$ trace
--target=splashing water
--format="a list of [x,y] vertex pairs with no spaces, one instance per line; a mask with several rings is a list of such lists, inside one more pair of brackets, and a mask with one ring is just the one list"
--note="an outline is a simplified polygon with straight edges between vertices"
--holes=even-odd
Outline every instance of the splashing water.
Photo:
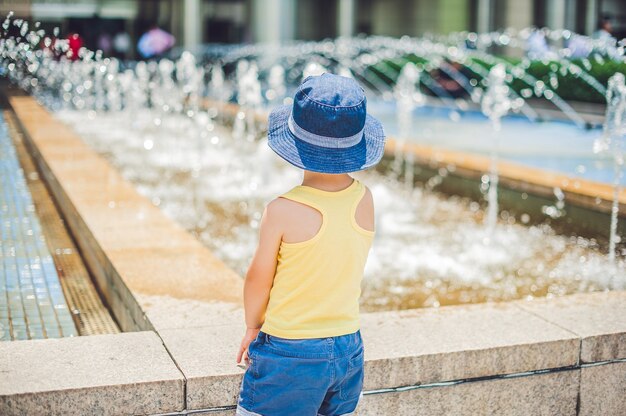
[[[556,235],[549,226],[523,226],[511,215],[501,215],[502,222],[494,228],[491,242],[482,239],[480,204],[456,197],[444,197],[418,188],[410,194],[404,192],[404,184],[375,172],[361,172],[356,176],[369,186],[375,198],[377,235],[368,260],[363,286],[362,303],[364,310],[400,309],[537,296],[555,296],[583,291],[606,289],[609,266],[594,240]],[[120,120],[122,114],[64,110],[56,114],[72,126],[90,146],[110,160],[136,188],[171,217],[193,233],[220,258],[243,275],[255,248],[260,217],[265,203],[301,181],[301,173],[273,154],[264,140],[252,142],[235,139],[226,128],[214,125],[212,131],[206,133],[187,116],[168,114],[156,130],[152,112],[144,109],[136,115],[134,125],[124,125]],[[201,175],[195,175],[189,161],[197,157]],[[148,150],[143,142],[148,134],[153,135],[155,145]],[[189,140],[178,141],[174,138],[184,130]],[[179,151],[183,157],[172,160],[171,155]],[[624,277],[624,263],[620,260],[620,276]],[[204,146],[199,149],[194,139],[203,140]]]
[[407,139],[412,132],[412,123],[413,111],[417,107],[425,104],[425,99],[420,90],[419,86],[421,71],[414,63],[410,62],[404,65],[401,71],[394,89],[394,95],[396,100],[397,118],[399,129],[399,136],[397,140],[392,168],[397,177],[400,178],[403,161],[405,177],[404,180],[407,189],[411,190],[414,185],[414,152],[405,150],[405,144]]
[[492,234],[497,221],[498,211],[498,195],[497,191],[498,183],[498,152],[499,142],[498,138],[501,125],[501,118],[508,112],[511,107],[511,101],[509,97],[509,88],[506,84],[506,70],[503,64],[497,64],[490,70],[488,80],[488,87],[482,99],[481,106],[483,112],[491,121],[493,128],[493,144],[491,152],[491,164],[489,176],[488,203],[488,211],[484,221],[490,234]]

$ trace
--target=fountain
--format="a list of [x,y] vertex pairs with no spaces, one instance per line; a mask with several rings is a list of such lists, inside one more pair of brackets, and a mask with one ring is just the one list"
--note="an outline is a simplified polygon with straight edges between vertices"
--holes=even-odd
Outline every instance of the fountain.
[[[503,39],[477,36],[477,50],[464,50],[458,34],[441,39],[368,37],[333,41],[297,43],[272,51],[273,60],[264,59],[264,45],[252,45],[231,49],[211,62],[210,81],[205,91],[203,64],[187,53],[176,60],[121,65],[115,60],[87,53],[77,62],[55,56],[64,49],[63,42],[50,44],[50,49],[37,49],[38,42],[24,44],[7,38],[0,41],[0,68],[7,77],[42,100],[59,117],[79,132],[86,142],[109,159],[146,196],[195,235],[242,275],[256,243],[256,228],[265,202],[299,181],[299,172],[272,156],[263,141],[258,141],[254,114],[282,101],[304,77],[329,70],[353,76],[367,89],[369,110],[383,120],[386,130],[399,132],[399,140],[409,142],[437,127],[437,140],[445,144],[440,125],[450,126],[467,147],[490,136],[486,148],[491,154],[491,171],[483,180],[488,187],[488,209],[484,215],[477,202],[430,192],[455,166],[439,170],[423,190],[413,191],[413,152],[402,152],[401,142],[392,165],[405,163],[403,179],[396,166],[395,175],[367,172],[357,174],[370,185],[378,206],[378,234],[366,270],[363,304],[365,310],[430,306],[536,296],[556,296],[567,293],[607,289],[609,264],[597,240],[559,235],[547,224],[529,224],[498,208],[498,162],[512,121],[505,116],[510,113],[523,115],[525,129],[536,116],[529,103],[510,86],[514,79],[536,84],[530,93],[555,100],[557,86],[529,77],[521,65],[505,64],[484,51]],[[439,69],[464,87],[455,99],[438,84],[433,71]],[[217,114],[226,119],[232,100],[238,103],[231,128],[216,121]],[[617,279],[626,281],[623,258],[613,254]],[[478,102],[490,122],[471,114]],[[472,72],[467,74],[446,62],[464,62]],[[406,64],[407,55],[418,52],[423,62]],[[555,187],[556,209],[562,209],[563,193]],[[392,60],[400,58],[406,63],[395,71]],[[489,230],[490,245],[480,238],[485,228]],[[564,112],[570,110],[557,99],[554,103]],[[387,76],[377,70],[378,66],[390,68]],[[419,130],[413,128],[417,117],[421,117]],[[388,107],[394,115],[385,119]],[[387,101],[396,97],[390,108]]]

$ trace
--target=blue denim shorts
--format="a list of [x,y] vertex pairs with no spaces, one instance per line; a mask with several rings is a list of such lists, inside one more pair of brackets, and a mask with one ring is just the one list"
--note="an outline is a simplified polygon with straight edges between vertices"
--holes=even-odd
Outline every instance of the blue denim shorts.
[[364,350],[360,330],[354,333],[332,337],[304,339],[288,339],[274,336],[261,331],[248,347],[249,365],[244,375],[239,394],[236,414],[243,416],[280,416],[284,415],[315,416],[333,416],[350,414],[355,410],[361,396],[364,376]]

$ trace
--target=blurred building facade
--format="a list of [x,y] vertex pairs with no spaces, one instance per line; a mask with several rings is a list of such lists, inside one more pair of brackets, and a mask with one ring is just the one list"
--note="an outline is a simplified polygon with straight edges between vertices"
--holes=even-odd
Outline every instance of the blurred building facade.
[[127,52],[130,58],[135,57],[134,47],[139,36],[155,24],[174,35],[179,46],[191,47],[203,43],[271,42],[296,39],[303,40],[317,40],[345,35],[364,34],[398,36],[406,35],[413,36],[429,33],[445,33],[464,30],[481,32],[510,27],[519,28],[531,26],[567,29],[589,35],[596,30],[601,17],[610,16],[614,35],[619,38],[626,36],[626,0],[620,0],[0,0],[0,14],[14,11],[15,16],[41,22],[43,27],[51,32],[53,27],[59,27],[61,34],[78,33],[83,37],[86,46],[96,49],[109,46],[113,49],[117,41],[124,42],[119,34],[126,34],[128,43],[133,47]]

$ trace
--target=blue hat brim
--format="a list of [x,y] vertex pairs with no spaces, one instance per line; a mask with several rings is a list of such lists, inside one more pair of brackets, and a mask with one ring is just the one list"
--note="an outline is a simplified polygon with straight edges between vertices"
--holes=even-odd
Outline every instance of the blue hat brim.
[[374,116],[366,115],[363,137],[356,145],[345,148],[331,148],[314,145],[300,139],[291,133],[288,127],[288,119],[292,110],[292,105],[286,105],[275,108],[270,114],[268,124],[268,144],[271,149],[286,161],[299,168],[315,172],[339,174],[363,170],[375,165],[381,160],[384,152],[385,134],[381,124]]

